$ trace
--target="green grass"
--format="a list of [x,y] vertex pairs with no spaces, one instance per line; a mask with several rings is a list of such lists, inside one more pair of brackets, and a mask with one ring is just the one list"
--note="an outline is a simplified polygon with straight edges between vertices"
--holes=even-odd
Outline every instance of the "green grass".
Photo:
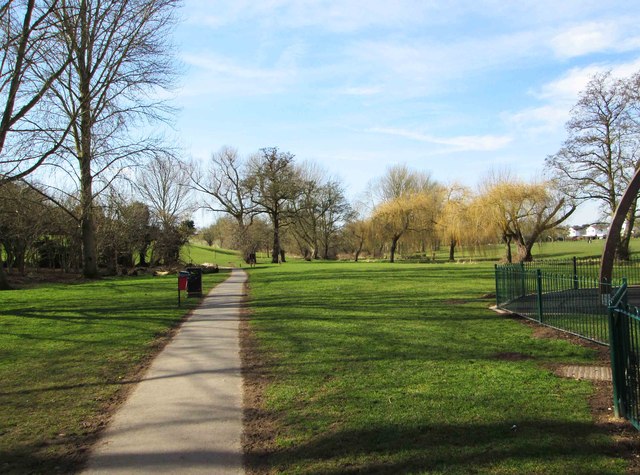
[[[532,252],[534,259],[549,259],[579,257],[595,257],[599,258],[602,254],[605,242],[604,240],[594,240],[590,243],[585,240],[574,241],[566,240],[568,241],[544,242],[538,243],[533,247]],[[506,255],[506,247],[502,244],[484,246],[480,249],[462,248],[456,250],[456,260],[461,261],[495,261],[504,259]],[[448,259],[448,247],[442,246],[435,254],[436,261],[445,263]],[[632,254],[640,253],[640,239],[632,239],[630,245],[630,250]],[[512,250],[514,258],[516,258],[517,248],[514,243]],[[431,257],[431,253],[427,253],[427,257]]]
[[210,247],[205,244],[191,243],[184,246],[181,250],[181,260],[188,263],[202,264],[205,263],[216,264],[221,267],[241,267],[244,263],[238,251]]
[[495,288],[490,264],[413,265],[293,262],[277,267],[258,267],[250,272],[252,325],[272,377],[262,404],[272,423],[274,450],[267,458],[249,458],[250,464],[275,473],[302,474],[331,473],[489,473],[493,474],[624,473],[626,462],[613,456],[615,442],[593,422],[588,401],[594,390],[590,382],[563,379],[554,375],[548,366],[556,363],[589,364],[595,356],[590,350],[561,340],[533,339],[530,328],[486,309],[493,301],[482,296]]
[[[86,444],[97,429],[96,423],[119,392],[126,388],[135,371],[154,349],[154,342],[179,322],[187,310],[196,307],[198,299],[183,299],[182,308],[177,307],[177,280],[175,275],[164,277],[137,277],[106,279],[88,283],[40,285],[36,288],[0,293],[0,436],[0,473],[65,473],[74,468],[80,455],[75,450],[78,445]],[[223,280],[227,273],[205,275],[203,279],[204,290]]]

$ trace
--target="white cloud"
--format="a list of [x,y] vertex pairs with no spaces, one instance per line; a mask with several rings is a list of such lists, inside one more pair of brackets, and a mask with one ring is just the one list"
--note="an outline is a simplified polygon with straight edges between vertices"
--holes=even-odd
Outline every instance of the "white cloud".
[[[311,27],[333,32],[346,33],[355,32],[366,28],[414,25],[432,18],[439,18],[448,12],[448,8],[435,2],[426,2],[419,0],[396,0],[392,2],[380,0],[345,0],[338,2],[334,0],[236,0],[232,2],[208,0],[187,0],[187,7],[190,13],[188,21],[193,24],[198,24],[217,28],[241,21],[252,20],[264,26],[268,25],[275,28],[302,29]],[[210,15],[213,10],[216,14]]]
[[630,23],[628,19],[619,19],[615,21],[611,20],[607,21],[589,22],[574,26],[556,35],[551,39],[550,44],[556,55],[562,58],[572,58],[595,53],[611,51],[619,52],[630,51],[640,48],[640,37],[635,33],[637,21]]
[[447,152],[489,151],[493,151],[501,149],[508,145],[513,139],[508,136],[486,135],[474,135],[450,137],[438,137],[411,130],[395,128],[376,127],[369,130],[371,132],[397,136],[423,142],[447,146]]
[[185,54],[182,59],[185,64],[193,69],[180,96],[193,96],[214,94],[241,94],[251,96],[286,92],[297,79],[298,73],[293,60],[287,54],[283,55],[274,67],[264,67],[248,66],[219,55],[209,54]]
[[621,78],[628,77],[640,70],[640,57],[631,61],[616,64],[612,63],[603,63],[593,64],[582,67],[575,67],[570,69],[561,76],[539,88],[533,95],[538,98],[552,103],[559,104],[575,103],[580,92],[584,90],[591,79],[595,74],[611,71],[613,77],[617,77]]
[[507,112],[501,115],[507,126],[517,129],[522,135],[535,136],[564,133],[564,125],[570,117],[570,111],[593,76],[610,70],[614,77],[627,77],[640,70],[640,58],[628,62],[613,64],[604,63],[572,68],[554,80],[543,85],[531,92],[532,96],[539,100],[539,104],[514,112]]

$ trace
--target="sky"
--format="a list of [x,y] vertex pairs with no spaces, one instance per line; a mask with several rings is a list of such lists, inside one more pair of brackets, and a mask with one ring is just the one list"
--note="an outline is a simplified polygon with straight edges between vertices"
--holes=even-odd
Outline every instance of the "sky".
[[[295,155],[297,161],[314,161],[343,181],[350,199],[357,199],[372,179],[382,176],[391,165],[402,164],[427,173],[442,183],[458,182],[473,187],[491,171],[508,170],[526,180],[543,176],[545,157],[558,151],[567,135],[564,126],[580,93],[594,74],[608,70],[623,78],[640,70],[640,4],[636,1],[554,0],[419,0],[232,0],[185,0],[173,40],[182,76],[171,100],[177,108],[174,129],[188,157],[204,161],[223,146],[235,147],[243,157],[271,145]],[[595,207],[582,206],[569,221],[572,225],[595,221]]]

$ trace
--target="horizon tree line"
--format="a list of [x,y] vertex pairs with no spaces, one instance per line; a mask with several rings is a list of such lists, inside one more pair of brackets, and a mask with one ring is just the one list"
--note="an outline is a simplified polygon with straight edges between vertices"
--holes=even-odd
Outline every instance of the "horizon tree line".
[[[508,175],[489,176],[476,191],[458,184],[440,184],[427,173],[396,164],[370,186],[369,195],[352,204],[346,199],[344,185],[314,163],[296,163],[293,154],[269,146],[244,159],[229,146],[214,154],[206,171],[180,159],[178,151],[152,132],[148,125],[169,120],[171,110],[156,92],[170,88],[175,78],[170,38],[180,0],[9,0],[0,7],[0,192],[5,210],[0,215],[0,288],[9,288],[4,268],[24,268],[32,241],[61,234],[82,254],[72,262],[89,278],[97,277],[109,254],[116,268],[137,245],[138,258],[143,264],[151,244],[161,262],[180,259],[175,243],[183,242],[193,231],[194,190],[207,198],[205,208],[230,217],[226,232],[234,236],[232,243],[248,258],[260,246],[270,247],[272,263],[285,259],[284,247],[307,259],[332,258],[349,251],[356,260],[365,252],[370,256],[422,254],[446,244],[452,261],[458,248],[474,248],[497,240],[504,243],[507,261],[513,259],[511,247],[515,244],[517,260],[530,260],[532,245],[569,216],[584,200],[599,200],[604,214],[611,215],[638,164],[640,113],[640,74],[618,79],[607,73],[595,75],[580,96],[567,125],[567,138],[559,151],[545,160],[552,174],[545,180],[527,182]],[[637,199],[627,217],[626,232],[616,253],[626,259],[636,213]],[[131,220],[138,222],[139,242],[114,245],[123,228],[135,228]],[[34,215],[45,208],[52,219],[30,224],[28,210]],[[153,239],[144,229],[160,229]]]

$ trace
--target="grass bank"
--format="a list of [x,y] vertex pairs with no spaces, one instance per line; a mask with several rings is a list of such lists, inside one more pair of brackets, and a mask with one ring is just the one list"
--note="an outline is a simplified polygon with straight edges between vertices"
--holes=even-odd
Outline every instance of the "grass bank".
[[[177,307],[177,282],[175,276],[159,277],[108,278],[93,282],[42,285],[35,288],[0,293],[0,412],[0,473],[67,473],[75,468],[84,455],[80,448],[91,442],[105,422],[105,416],[135,382],[136,372],[159,348],[187,311],[197,305],[197,299],[184,300],[181,308]],[[225,279],[228,273],[205,275],[203,281],[205,291]]]
[[180,257],[183,262],[199,264],[207,263],[212,264],[216,264],[220,267],[242,267],[244,263],[238,251],[210,247],[205,244],[200,244],[193,242],[182,247]]
[[[574,256],[579,257],[594,257],[599,258],[603,252],[605,241],[596,239],[590,242],[586,240],[543,242],[536,243],[532,250],[534,259],[569,259]],[[484,245],[477,249],[463,247],[456,250],[455,258],[459,261],[497,261],[505,259],[506,253],[506,247],[502,244]],[[434,253],[427,253],[426,258],[435,257],[437,262],[447,262],[448,258],[448,250],[446,246],[441,246],[439,250]],[[630,243],[630,252],[635,255],[640,251],[640,239],[632,239]],[[512,248],[514,259],[517,252],[517,247],[513,243]]]
[[291,263],[277,267],[260,266],[250,272],[251,326],[257,341],[251,377],[266,376],[268,383],[251,402],[255,411],[246,440],[251,470],[262,473],[432,473],[436,474],[469,473],[515,474],[528,473],[625,473],[626,461],[615,457],[616,445],[606,430],[593,422],[588,400],[595,390],[590,382],[561,379],[548,368],[557,363],[588,364],[596,357],[594,351],[560,340],[533,338],[531,328],[489,311],[494,283],[491,264],[444,265],[324,263]]

